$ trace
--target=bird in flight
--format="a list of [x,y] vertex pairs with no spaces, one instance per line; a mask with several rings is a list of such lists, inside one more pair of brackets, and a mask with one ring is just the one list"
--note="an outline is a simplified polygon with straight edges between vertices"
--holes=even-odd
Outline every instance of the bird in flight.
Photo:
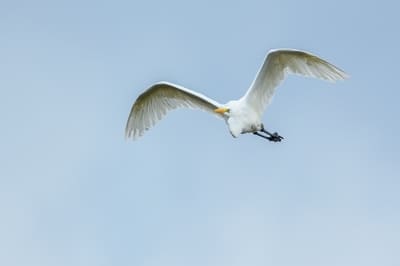
[[262,65],[250,87],[245,94],[240,99],[230,101],[225,104],[220,103],[199,93],[178,85],[167,82],[159,82],[154,84],[140,95],[136,100],[133,105],[127,121],[125,133],[127,138],[136,139],[163,117],[169,111],[178,108],[183,107],[203,110],[223,119],[226,123],[232,136],[236,138],[241,134],[250,133],[274,142],[279,142],[284,138],[277,133],[271,133],[267,131],[262,122],[262,116],[272,97],[277,87],[284,79],[287,74],[295,74],[334,82],[338,80],[343,80],[349,76],[346,73],[337,67],[321,58],[308,52],[291,49],[277,49],[269,51]]

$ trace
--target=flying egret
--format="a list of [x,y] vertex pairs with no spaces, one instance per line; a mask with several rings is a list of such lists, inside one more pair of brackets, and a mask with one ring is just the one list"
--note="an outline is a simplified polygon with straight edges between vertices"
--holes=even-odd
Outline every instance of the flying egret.
[[291,49],[278,49],[269,51],[264,62],[250,87],[244,96],[237,100],[230,101],[225,104],[222,104],[199,93],[178,85],[167,82],[159,82],[153,85],[141,94],[133,104],[127,123],[125,133],[127,138],[136,139],[163,117],[169,111],[180,107],[184,107],[203,110],[215,115],[220,118],[224,119],[232,136],[236,138],[241,134],[247,133],[251,133],[274,142],[279,142],[284,138],[276,133],[271,133],[266,130],[261,120],[263,113],[270,101],[277,87],[285,77],[287,73],[317,78],[333,82],[337,80],[342,80],[348,77],[345,72],[328,62],[313,54],[303,51]]

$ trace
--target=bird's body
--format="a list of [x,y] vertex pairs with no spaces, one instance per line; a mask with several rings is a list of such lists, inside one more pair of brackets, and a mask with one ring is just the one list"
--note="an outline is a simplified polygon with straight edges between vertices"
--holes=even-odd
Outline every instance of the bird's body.
[[237,137],[241,134],[246,133],[250,133],[262,130],[262,123],[261,121],[262,117],[262,113],[259,112],[246,102],[246,98],[241,98],[241,99],[228,102],[225,106],[229,109],[229,116],[226,117],[226,122],[228,126],[229,130],[233,137]]
[[185,88],[181,86],[166,82],[160,82],[153,85],[139,96],[133,105],[130,113],[126,127],[126,137],[135,139],[141,135],[165,115],[167,111],[181,107],[185,107],[199,109],[209,112],[225,120],[233,137],[237,137],[241,134],[246,133],[253,133],[257,135],[273,141],[281,141],[283,138],[276,133],[272,134],[265,130],[262,121],[262,116],[264,111],[271,99],[276,89],[287,73],[289,73],[318,78],[330,81],[342,80],[346,78],[347,74],[338,68],[324,60],[312,54],[303,51],[288,49],[281,49],[277,50],[271,50],[268,54],[255,79],[244,96],[237,100],[230,101],[224,105],[201,94]]

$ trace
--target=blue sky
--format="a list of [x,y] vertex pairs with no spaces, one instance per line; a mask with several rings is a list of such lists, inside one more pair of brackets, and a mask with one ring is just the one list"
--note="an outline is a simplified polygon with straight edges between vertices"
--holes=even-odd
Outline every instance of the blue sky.
[[[399,54],[398,15],[399,5],[394,1],[273,1],[146,1],[17,1],[1,1],[0,16],[0,116],[2,137],[0,141],[0,265],[297,265],[399,265],[400,227],[400,143],[398,69]],[[172,112],[137,142],[124,141],[124,128],[131,105],[137,96],[154,81],[167,80],[201,92],[222,102],[238,98],[247,90],[268,49],[286,47],[308,50],[319,55],[347,71],[352,79],[334,84],[291,76],[280,87],[264,117],[265,127],[286,137],[282,143],[271,143],[250,135],[232,139],[224,123],[202,112],[186,110]]]

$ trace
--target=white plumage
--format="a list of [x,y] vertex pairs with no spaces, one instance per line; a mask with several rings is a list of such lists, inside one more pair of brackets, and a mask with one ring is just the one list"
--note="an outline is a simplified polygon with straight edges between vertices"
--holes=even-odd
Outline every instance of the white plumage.
[[[269,52],[255,79],[243,97],[237,100],[222,104],[201,94],[178,85],[166,82],[160,82],[153,85],[139,96],[133,105],[128,119],[125,132],[127,138],[136,139],[151,127],[169,111],[177,108],[184,107],[204,110],[225,120],[232,135],[237,138],[240,134],[251,132],[260,135],[256,132],[260,131],[271,134],[265,130],[261,121],[263,113],[274,93],[276,88],[285,77],[287,73],[317,78],[334,82],[338,80],[342,80],[348,77],[346,73],[328,62],[308,52],[290,49],[277,49]],[[276,139],[269,140],[280,141]]]

